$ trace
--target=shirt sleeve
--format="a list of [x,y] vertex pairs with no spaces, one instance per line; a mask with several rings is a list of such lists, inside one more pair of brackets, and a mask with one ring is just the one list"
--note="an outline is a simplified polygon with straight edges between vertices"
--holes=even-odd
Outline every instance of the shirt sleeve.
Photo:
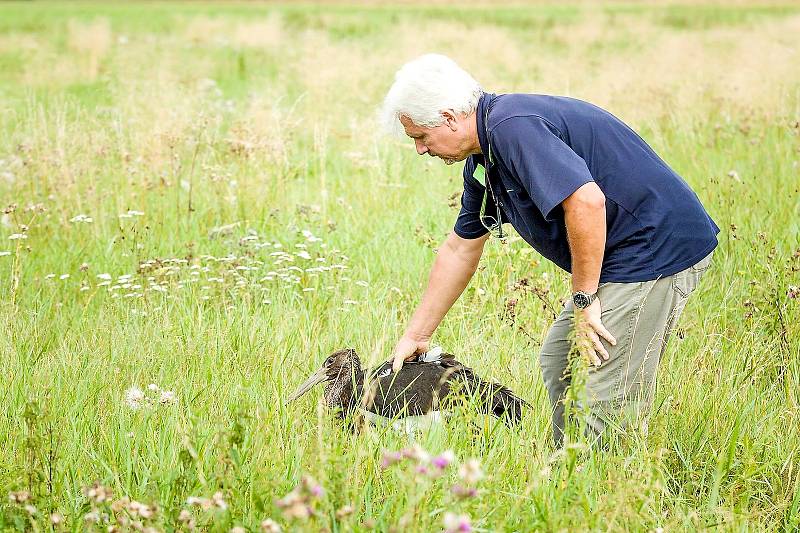
[[[482,236],[489,232],[485,228],[481,223],[480,218],[480,210],[484,195],[485,187],[473,176],[477,165],[473,157],[469,157],[465,164],[463,173],[464,183],[463,192],[461,198],[461,208],[454,227],[454,232],[460,237],[466,239],[474,239]],[[487,215],[491,215],[493,211],[487,202]]]
[[535,116],[524,116],[507,119],[497,125],[491,132],[492,148],[497,150],[497,156],[518,180],[547,221],[554,221],[553,212],[563,201],[584,184],[594,181],[585,161],[561,138],[557,129],[541,117]]

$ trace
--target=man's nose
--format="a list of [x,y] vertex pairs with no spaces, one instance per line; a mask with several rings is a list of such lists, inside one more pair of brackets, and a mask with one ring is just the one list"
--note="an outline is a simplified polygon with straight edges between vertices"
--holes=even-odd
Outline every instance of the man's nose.
[[415,144],[418,155],[422,155],[428,152],[428,148],[422,143],[418,140],[415,140]]

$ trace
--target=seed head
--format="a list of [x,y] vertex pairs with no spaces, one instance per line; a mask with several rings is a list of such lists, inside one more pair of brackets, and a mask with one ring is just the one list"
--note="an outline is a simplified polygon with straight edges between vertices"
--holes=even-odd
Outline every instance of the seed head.
[[266,519],[261,522],[261,531],[264,533],[280,533],[281,529],[280,525],[271,519]]
[[354,511],[354,508],[350,505],[345,505],[336,511],[335,515],[337,519],[342,519],[347,516],[351,515]]
[[477,459],[468,459],[459,469],[459,476],[465,484],[472,486],[476,485],[484,476],[480,463]]
[[178,520],[183,526],[189,530],[194,530],[196,526],[196,522],[192,515],[190,511],[183,509],[178,516]]
[[176,403],[177,399],[175,393],[171,391],[162,390],[160,395],[159,402],[163,405],[167,405]]
[[8,496],[10,503],[20,504],[28,502],[32,496],[28,491],[22,490],[17,492],[9,492]]
[[85,496],[92,502],[98,504],[111,501],[113,497],[113,493],[110,488],[105,487],[96,481],[93,485],[84,487],[83,491]]
[[218,491],[212,496],[212,501],[217,508],[221,510],[224,510],[228,508],[227,502],[223,498],[222,492]]

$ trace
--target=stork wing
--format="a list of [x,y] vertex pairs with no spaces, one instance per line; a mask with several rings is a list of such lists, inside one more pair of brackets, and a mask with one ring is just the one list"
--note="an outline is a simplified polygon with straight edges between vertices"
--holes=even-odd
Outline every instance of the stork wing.
[[404,364],[400,371],[395,374],[392,370],[392,362],[388,361],[369,371],[361,406],[372,413],[389,418],[422,415],[439,408],[440,403],[447,402],[453,384],[457,382],[456,388],[481,399],[478,410],[502,418],[508,423],[515,423],[520,420],[523,408],[530,405],[506,387],[497,383],[484,381],[470,368],[458,362],[453,354],[430,351]]
[[391,372],[391,362],[387,362],[370,372],[368,382],[365,387],[362,406],[369,411],[389,418],[425,414],[435,409],[440,399],[447,395],[449,391],[446,374],[447,370],[437,363],[427,363],[405,364],[398,373]]

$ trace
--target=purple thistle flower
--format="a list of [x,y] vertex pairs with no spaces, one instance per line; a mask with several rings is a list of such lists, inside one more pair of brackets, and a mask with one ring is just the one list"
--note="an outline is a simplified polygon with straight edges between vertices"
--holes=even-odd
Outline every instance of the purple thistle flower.
[[445,469],[453,462],[454,458],[454,454],[451,450],[447,450],[440,455],[433,458],[432,461],[433,466],[441,470]]
[[451,491],[455,497],[464,499],[465,498],[475,497],[477,494],[477,489],[473,487],[465,487],[461,485],[455,485],[451,487]]
[[380,465],[382,469],[386,469],[390,466],[400,461],[403,457],[402,453],[397,451],[391,451],[385,450],[382,456]]

